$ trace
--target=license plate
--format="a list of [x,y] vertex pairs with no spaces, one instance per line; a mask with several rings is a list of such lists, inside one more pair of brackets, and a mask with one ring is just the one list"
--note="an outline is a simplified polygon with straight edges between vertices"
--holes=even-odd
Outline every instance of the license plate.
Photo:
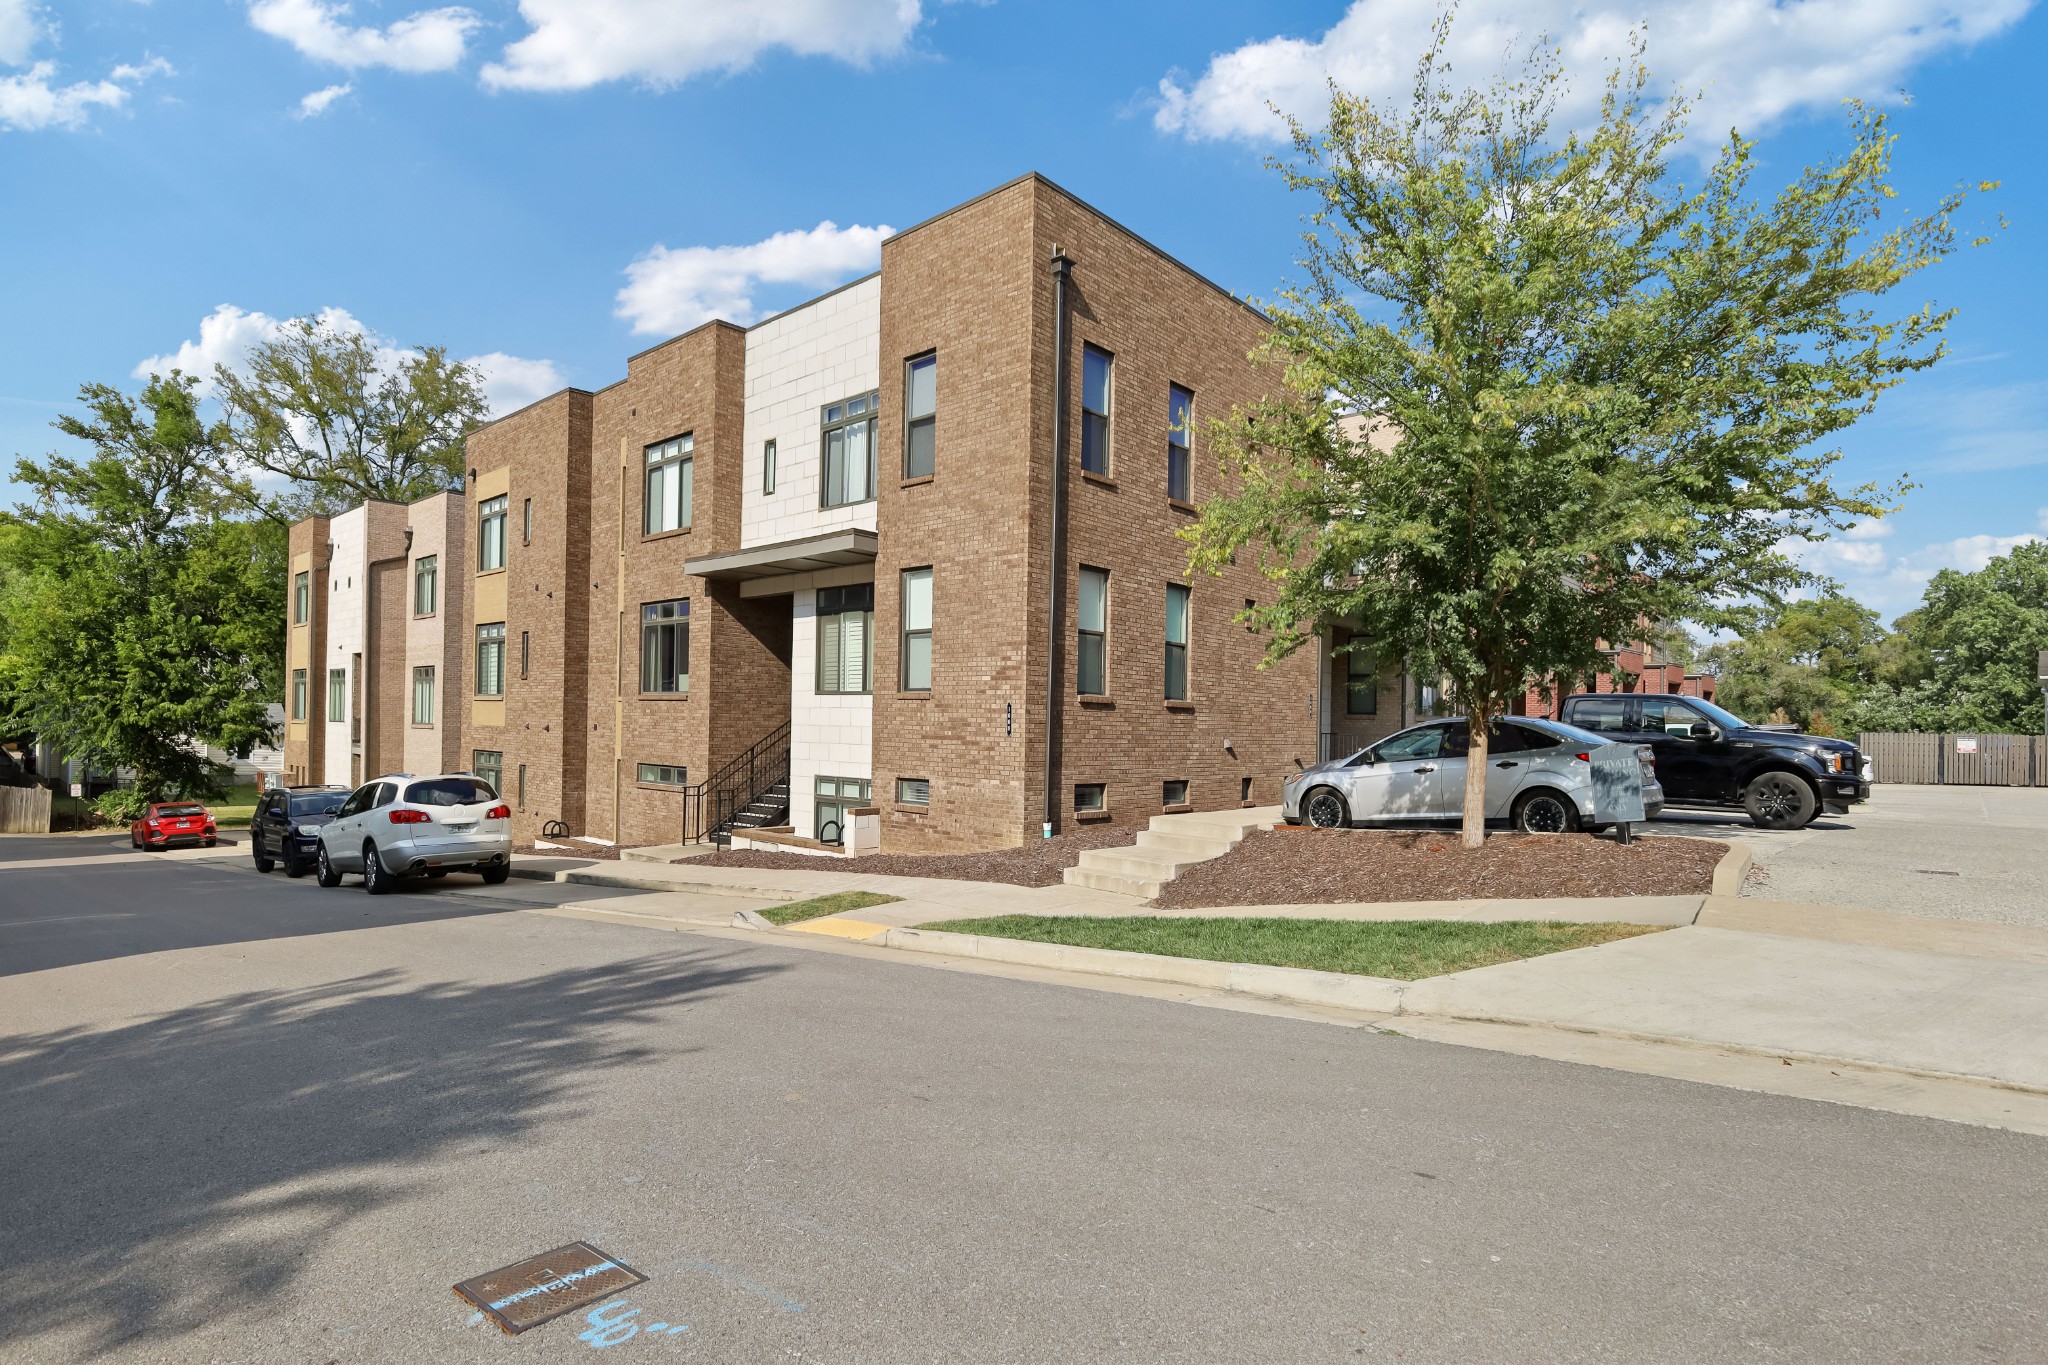
[[475,821],[461,823],[453,822],[445,822],[444,827],[450,831],[465,832],[472,830],[477,826]]

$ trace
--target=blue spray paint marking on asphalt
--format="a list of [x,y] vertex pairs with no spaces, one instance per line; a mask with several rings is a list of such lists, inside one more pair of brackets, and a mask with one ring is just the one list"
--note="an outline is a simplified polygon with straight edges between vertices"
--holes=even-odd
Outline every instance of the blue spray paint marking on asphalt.
[[[626,1300],[620,1299],[591,1310],[585,1317],[591,1328],[580,1333],[578,1339],[586,1342],[594,1349],[603,1349],[631,1340],[643,1330],[639,1325],[631,1321],[641,1310],[629,1307]],[[644,1329],[651,1335],[676,1335],[690,1330],[689,1325],[657,1322]]]
[[802,1313],[805,1309],[805,1305],[748,1280],[725,1268],[703,1259],[698,1259],[683,1268],[702,1271],[755,1295],[790,1313]]

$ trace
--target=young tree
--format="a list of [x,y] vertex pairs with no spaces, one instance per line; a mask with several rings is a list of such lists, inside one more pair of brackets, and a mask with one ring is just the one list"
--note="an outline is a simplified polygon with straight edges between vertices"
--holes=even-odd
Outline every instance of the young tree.
[[1784,719],[1814,733],[1832,733],[1832,721],[1879,675],[1886,635],[1875,613],[1831,584],[1815,597],[1760,606],[1747,613],[1748,621],[1737,638],[1708,650],[1708,657],[1720,681],[1716,700],[1737,713],[1761,720]]
[[86,385],[79,394],[90,416],[60,418],[56,426],[92,447],[90,457],[18,461],[15,475],[35,496],[0,525],[0,617],[9,624],[0,648],[0,729],[31,729],[97,768],[131,767],[144,794],[217,795],[225,772],[196,750],[201,742],[243,752],[268,734],[267,704],[280,694],[284,538],[274,521],[236,519],[252,495],[224,475],[215,432],[200,417],[194,379],[177,373],[149,380],[137,400],[105,385]]
[[317,316],[287,322],[279,335],[251,350],[242,373],[223,365],[215,369],[216,394],[226,414],[221,445],[247,466],[289,479],[296,490],[291,509],[299,515],[336,512],[367,499],[409,501],[463,485],[466,437],[488,416],[481,375],[473,367],[449,359],[446,348],[428,346],[416,352],[384,353],[367,332],[339,329]]
[[1670,164],[1683,136],[1684,101],[1650,113],[1641,47],[1611,75],[1596,127],[1557,137],[1550,122],[1562,79],[1555,53],[1539,47],[1521,80],[1463,92],[1449,84],[1446,14],[1418,67],[1411,107],[1391,109],[1333,88],[1326,132],[1292,123],[1296,160],[1279,168],[1308,199],[1305,276],[1271,308],[1270,357],[1284,368],[1286,393],[1236,414],[1211,432],[1228,488],[1187,532],[1197,570],[1255,550],[1279,590],[1245,619],[1270,634],[1269,659],[1291,653],[1325,621],[1351,621],[1384,656],[1426,661],[1470,723],[1463,840],[1483,840],[1487,726],[1533,678],[1583,676],[1602,667],[1602,643],[1638,638],[1646,622],[1727,620],[1730,602],[1778,595],[1808,579],[1779,546],[1789,538],[1815,539],[1882,511],[1899,490],[1837,486],[1828,474],[1839,454],[1820,445],[1869,410],[1878,393],[1938,359],[1948,314],[1926,307],[1880,317],[1877,303],[1903,280],[1954,250],[1958,193],[1891,227],[1890,140],[1882,113],[1854,106],[1849,148],[1761,203],[1749,197],[1753,144],[1732,135],[1696,191],[1676,183]]

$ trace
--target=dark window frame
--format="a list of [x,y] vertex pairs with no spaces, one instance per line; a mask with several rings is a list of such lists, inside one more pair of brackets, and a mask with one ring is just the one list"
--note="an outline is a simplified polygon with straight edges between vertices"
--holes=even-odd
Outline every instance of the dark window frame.
[[[933,566],[926,565],[905,569],[899,578],[899,689],[907,693],[929,693],[932,689],[935,667],[934,627],[936,611],[936,586]],[[923,595],[924,623],[921,627],[912,625],[912,581],[920,578],[926,586]],[[921,681],[912,670],[921,657],[923,675]],[[921,642],[922,651],[914,647]]]
[[[680,598],[641,603],[640,666],[639,687],[641,696],[684,696],[690,692],[690,598]],[[670,686],[651,685],[667,682]],[[663,664],[673,671],[663,671]]]
[[[694,520],[694,431],[688,431],[644,447],[642,488],[643,504],[642,537],[672,534],[690,529]],[[666,520],[666,488],[672,479],[676,488],[676,525],[656,525],[658,510]],[[663,476],[664,492],[658,504],[654,486],[658,474]]]
[[[814,695],[867,695],[873,692],[874,584],[859,583],[817,589],[814,601]],[[858,675],[855,686],[848,687],[848,624],[858,617],[859,650]],[[828,676],[828,659],[833,666],[833,676]]]
[[[878,478],[879,390],[873,390],[820,407],[819,450],[819,506],[821,510],[859,505],[876,500]],[[847,498],[847,433],[864,426],[866,439],[865,496]],[[834,500],[835,467],[831,448],[833,435],[841,436],[837,468],[837,488],[842,496]]]
[[[1083,472],[1105,478],[1112,477],[1113,463],[1112,429],[1115,381],[1114,353],[1091,343],[1084,343],[1081,371],[1081,442],[1080,461]],[[1091,360],[1099,357],[1103,366],[1103,378],[1100,411],[1089,406],[1089,367]]]
[[[1170,384],[1169,389],[1167,475],[1167,492],[1170,501],[1192,505],[1192,410],[1195,396],[1192,390],[1178,384]],[[1182,408],[1177,424],[1175,412],[1176,405]]]
[[311,591],[310,586],[310,571],[301,571],[294,574],[294,624],[306,624],[310,618]]
[[417,617],[430,617],[438,614],[438,554],[421,556],[414,560],[413,587],[413,614]]
[[1346,654],[1345,685],[1346,715],[1377,716],[1379,665],[1376,651],[1371,647],[1359,648],[1354,641]]
[[[481,699],[502,699],[505,695],[505,672],[506,622],[480,623],[475,627],[476,657],[477,663],[475,696]],[[495,691],[483,690],[489,685],[495,685]],[[487,664],[486,660],[494,660],[494,664]]]
[[[1076,691],[1079,696],[1104,697],[1109,695],[1107,671],[1108,657],[1107,639],[1110,630],[1112,576],[1110,570],[1083,564],[1077,574],[1076,625]],[[1089,626],[1087,586],[1090,576],[1099,578],[1101,586],[1098,605],[1099,619],[1097,626]],[[1091,665],[1095,676],[1090,677]]]
[[[412,689],[411,723],[415,725],[433,725],[435,721],[437,681],[436,668],[430,665],[415,665],[412,669]],[[424,694],[427,703],[424,718],[421,713],[422,681],[427,685]]]
[[507,525],[509,505],[509,494],[501,494],[478,503],[478,573],[487,573],[505,570],[507,558]]
[[[936,477],[936,414],[937,354],[935,350],[906,359],[904,374],[903,478],[907,480]],[[919,372],[930,371],[930,409],[921,413],[917,411],[915,394]],[[920,444],[919,435],[926,437]]]
[[[1192,630],[1192,591],[1189,585],[1170,583],[1166,585],[1164,628],[1163,693],[1166,701],[1183,702],[1191,699],[1190,651]],[[1174,640],[1174,609],[1177,593],[1180,605],[1180,640]]]

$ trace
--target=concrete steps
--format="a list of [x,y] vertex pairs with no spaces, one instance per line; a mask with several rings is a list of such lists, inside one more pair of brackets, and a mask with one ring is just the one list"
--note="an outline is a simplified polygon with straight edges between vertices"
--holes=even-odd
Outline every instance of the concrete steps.
[[1185,868],[1231,851],[1250,830],[1271,827],[1281,816],[1277,806],[1235,811],[1200,812],[1152,817],[1149,828],[1139,833],[1133,846],[1091,850],[1081,853],[1076,866],[1063,871],[1065,884],[1152,899]]

